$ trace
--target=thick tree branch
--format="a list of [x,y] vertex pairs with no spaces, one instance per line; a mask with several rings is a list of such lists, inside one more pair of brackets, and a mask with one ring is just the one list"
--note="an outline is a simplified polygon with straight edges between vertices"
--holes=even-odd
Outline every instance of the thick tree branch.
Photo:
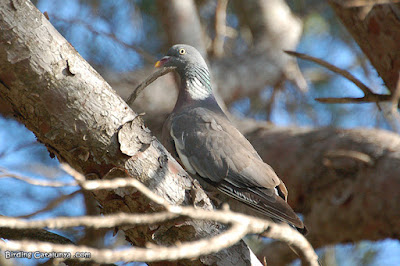
[[[0,6],[0,96],[11,104],[15,114],[60,161],[65,161],[91,179],[98,179],[113,173],[114,169],[125,169],[118,173],[119,177],[125,171],[136,177],[147,186],[173,204],[182,205],[192,205],[198,196],[203,199],[201,203],[204,208],[212,209],[212,205],[204,193],[183,170],[180,166],[150,134],[140,119],[96,72],[80,57],[72,46],[57,32],[46,18],[28,1],[15,1],[13,5],[7,1],[1,1]],[[174,223],[167,224],[157,232],[147,226],[125,229],[126,239],[139,247],[150,241],[160,244],[174,244],[177,240],[198,239],[219,232],[220,224],[214,222],[203,221],[194,223],[188,222],[186,234],[178,236],[164,233],[177,228]],[[103,213],[126,212],[150,212],[158,209],[147,198],[138,196],[133,193],[121,195],[112,190],[101,191],[93,193],[102,206]],[[242,241],[238,244],[215,254],[202,257],[187,263],[219,264],[234,260],[247,264],[251,259],[250,251]]]
[[289,128],[260,128],[247,135],[264,160],[270,164],[284,181],[290,191],[289,202],[295,209],[304,215],[305,222],[310,228],[309,238],[314,247],[320,247],[324,245],[363,240],[375,240],[388,238],[398,238],[400,234],[400,214],[398,207],[400,196],[397,192],[400,188],[400,153],[400,137],[396,134],[381,130],[365,129],[343,130],[329,128],[317,130]]
[[[390,238],[398,238],[400,234],[400,214],[398,210],[399,195],[396,191],[400,189],[400,135],[386,131],[362,128],[349,130],[330,128],[317,129],[297,128],[280,128],[264,122],[247,119],[234,121],[239,129],[243,132],[267,163],[271,165],[285,183],[289,191],[289,203],[298,212],[302,213],[305,218],[305,223],[310,227],[310,242],[316,248],[331,244],[364,240],[376,240]],[[270,264],[275,264],[273,258],[278,256],[272,251],[264,254]]]
[[389,90],[394,93],[396,88],[398,77],[400,70],[400,56],[398,49],[400,34],[400,3],[396,3],[389,1],[378,3],[374,2],[373,5],[368,5],[365,1],[361,2],[357,5],[350,5],[349,1],[345,0],[329,0],[330,4],[337,15],[358,44],[364,53],[369,59]]

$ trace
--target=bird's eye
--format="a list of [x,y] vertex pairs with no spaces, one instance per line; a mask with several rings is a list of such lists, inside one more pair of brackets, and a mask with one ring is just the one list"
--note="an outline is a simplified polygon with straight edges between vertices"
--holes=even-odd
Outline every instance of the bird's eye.
[[179,54],[183,55],[184,54],[186,53],[186,50],[182,48],[180,49],[179,50]]

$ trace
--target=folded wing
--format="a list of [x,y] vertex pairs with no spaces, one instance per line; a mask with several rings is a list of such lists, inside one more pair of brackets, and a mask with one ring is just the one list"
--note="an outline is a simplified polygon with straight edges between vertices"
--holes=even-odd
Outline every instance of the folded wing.
[[[219,190],[266,215],[287,222],[300,229],[305,227],[285,200],[287,191],[282,182],[268,164],[264,163],[252,146],[247,140],[230,122],[223,113],[217,113],[205,108],[197,107],[173,115],[168,122],[163,134],[169,134],[172,138],[167,143],[170,147],[174,146],[178,157],[184,165],[188,172],[198,175],[207,181],[215,185]],[[187,126],[189,122],[191,126]]]

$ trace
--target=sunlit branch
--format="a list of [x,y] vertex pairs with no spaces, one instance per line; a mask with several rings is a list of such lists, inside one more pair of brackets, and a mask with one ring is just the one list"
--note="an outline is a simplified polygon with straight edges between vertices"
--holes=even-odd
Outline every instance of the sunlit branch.
[[299,255],[311,265],[318,265],[317,260],[317,256],[308,242],[300,233],[285,224],[277,224],[271,221],[261,219],[225,210],[215,210],[211,211],[189,207],[183,207],[175,206],[171,211],[149,214],[127,214],[123,213],[98,217],[87,216],[81,217],[62,217],[54,218],[38,221],[29,221],[8,217],[0,217],[0,226],[14,228],[62,228],[78,226],[85,226],[93,228],[99,228],[121,226],[125,226],[137,224],[153,224],[176,218],[180,216],[201,220],[211,220],[222,223],[231,225],[226,231],[211,238],[181,244],[177,246],[171,247],[154,246],[150,249],[144,248],[131,248],[123,251],[119,251],[107,249],[95,249],[83,246],[59,245],[51,245],[47,243],[40,242],[20,241],[9,241],[4,243],[0,242],[0,247],[4,249],[15,250],[33,251],[38,250],[45,252],[72,252],[83,251],[90,252],[93,259],[98,262],[105,263],[120,261],[144,261],[177,260],[187,258],[192,258],[207,254],[213,253],[228,247],[236,243],[247,234],[256,233],[262,233],[263,236],[283,241],[301,251]]
[[139,224],[158,224],[182,217],[200,220],[209,220],[229,225],[228,229],[222,233],[213,237],[182,244],[173,247],[153,246],[149,248],[132,248],[122,251],[106,249],[95,249],[83,246],[61,245],[53,245],[44,242],[14,241],[0,242],[0,247],[10,250],[16,250],[33,251],[40,250],[44,252],[75,252],[82,251],[91,252],[92,259],[101,263],[106,263],[120,261],[145,261],[176,260],[196,257],[216,252],[235,244],[247,234],[261,234],[266,237],[280,240],[294,247],[304,261],[311,265],[317,265],[317,256],[308,241],[298,232],[285,224],[277,224],[271,221],[232,212],[228,210],[207,210],[171,205],[162,198],[151,191],[138,180],[131,178],[120,178],[108,180],[86,180],[84,176],[64,163],[61,167],[73,176],[79,185],[85,190],[112,189],[129,186],[134,187],[150,199],[166,208],[167,211],[148,214],[128,214],[124,213],[102,216],[60,217],[34,221],[8,217],[0,217],[0,227],[5,227],[13,229],[37,229],[41,228],[58,229],[82,226],[95,229],[102,228],[127,227]]

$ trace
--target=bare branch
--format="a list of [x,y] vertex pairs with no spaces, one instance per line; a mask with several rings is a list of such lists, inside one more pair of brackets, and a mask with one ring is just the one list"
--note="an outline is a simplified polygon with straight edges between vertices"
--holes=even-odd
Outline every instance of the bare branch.
[[88,30],[94,34],[99,35],[105,36],[111,39],[117,43],[125,47],[133,50],[138,54],[142,56],[144,60],[150,63],[154,62],[155,61],[155,57],[148,52],[141,48],[135,45],[126,43],[120,39],[114,34],[110,32],[111,33],[104,32],[100,32],[97,30],[90,24],[82,20],[78,19],[72,19],[70,20],[56,16],[52,15],[56,20],[71,24],[80,24],[87,28],[87,30]]
[[[2,74],[12,72],[17,82],[3,80],[0,86],[1,96],[9,100],[19,118],[36,134],[37,138],[50,148],[55,154],[86,174],[98,174],[103,177],[113,166],[122,167],[133,176],[139,177],[154,191],[160,192],[167,199],[177,204],[191,204],[191,198],[184,184],[190,186],[194,183],[173,159],[165,151],[157,141],[145,149],[137,148],[132,157],[122,153],[114,134],[124,125],[131,122],[137,116],[114,93],[104,81],[55,30],[39,11],[35,9],[29,1],[23,1],[17,10],[9,5],[1,5],[0,12],[5,19],[0,21],[2,31],[8,39],[13,40],[12,45],[4,43],[2,47],[0,70]],[[172,250],[179,255],[198,254],[200,246],[211,247],[210,253],[221,248],[209,240],[218,241],[228,246],[226,238],[233,242],[241,238],[240,234],[262,230],[271,226],[280,226],[265,221],[256,228],[247,226],[248,220],[242,216],[235,216],[230,229],[214,238],[197,242],[185,251],[173,245]],[[204,223],[188,221],[195,231],[195,236],[202,237],[214,235],[226,228],[216,223]],[[155,236],[148,231],[134,228],[126,231],[127,239],[138,245],[146,241],[160,243],[169,243],[152,237]],[[196,209],[192,214],[186,213],[184,207],[170,207],[171,216],[178,215],[198,219],[196,215],[201,215],[201,219],[217,220],[216,215],[213,211],[207,214]],[[110,197],[117,200],[117,192],[111,190],[106,193],[97,193],[99,203],[107,210]],[[97,259],[105,256],[109,260],[118,260],[111,251],[93,249],[92,255]],[[28,246],[22,246],[24,250],[52,250],[55,246],[45,244],[39,247],[30,241]],[[151,205],[141,205],[139,209],[135,206],[126,210],[132,212],[151,209]],[[219,261],[230,259],[232,248],[220,254]],[[162,259],[174,258],[170,248],[161,247],[165,255]],[[239,254],[246,258],[249,251],[241,241]],[[162,255],[159,249],[146,250],[147,255],[158,256]],[[1,247],[8,246],[17,247],[21,242],[0,243]],[[123,209],[119,206],[106,211],[111,213]],[[168,180],[177,180],[179,177],[183,181],[170,184]],[[135,254],[138,249],[133,248],[134,252],[124,253],[128,256]],[[134,241],[137,234],[144,236],[138,241]],[[52,78],[55,73],[60,73],[59,79]],[[56,89],[44,92],[43,87]],[[118,199],[118,203],[125,204],[124,199]],[[52,36],[52,38],[38,38],[38,36]],[[82,179],[82,184],[93,184]],[[169,184],[161,185],[160,179]],[[66,246],[58,246],[63,252]],[[152,260],[148,257],[136,260]],[[23,40],[37,40],[31,43]],[[138,128],[144,127],[140,121]],[[235,236],[230,235],[235,228]],[[141,197],[139,203],[146,201]],[[105,98],[108,105],[103,105]],[[38,120],[37,113],[42,115]],[[225,212],[222,218],[227,219]],[[106,180],[111,183],[116,180]],[[103,199],[101,194],[107,194]],[[7,56],[12,52],[13,57]],[[133,128],[132,135],[136,135]],[[165,156],[166,160],[161,160]],[[207,207],[212,207],[210,203]]]
[[[49,245],[44,243],[22,242],[7,242],[3,247],[8,249],[30,251],[30,248],[48,252],[61,252],[67,250],[75,252],[84,250],[91,253],[95,260],[102,263],[113,262],[120,260],[151,261],[166,260],[173,260],[196,257],[212,253],[233,245],[249,233],[263,233],[263,236],[281,240],[288,244],[293,245],[303,259],[313,265],[317,257],[311,246],[303,236],[285,224],[276,224],[270,221],[232,212],[228,210],[218,211],[211,211],[199,209],[192,207],[183,207],[169,204],[162,198],[151,191],[136,179],[119,178],[110,180],[96,180],[86,181],[84,176],[64,163],[61,167],[74,177],[82,188],[87,190],[110,189],[131,186],[136,188],[153,201],[165,207],[168,211],[149,214],[130,214],[122,213],[104,216],[62,217],[31,221],[9,217],[0,217],[0,226],[12,229],[39,229],[45,227],[51,229],[56,229],[83,226],[90,228],[110,228],[120,226],[128,226],[138,224],[157,224],[181,217],[186,217],[199,220],[211,220],[225,224],[231,224],[230,228],[226,231],[209,239],[196,241],[171,248],[157,246],[150,249],[136,248],[122,252],[106,250],[112,255],[104,255],[105,250],[90,249],[83,246],[71,248],[70,246]],[[160,256],[160,254],[170,254],[167,256]]]
[[0,168],[0,178],[12,178],[23,181],[32,185],[48,187],[58,187],[73,186],[77,186],[77,183],[74,182],[70,183],[61,182],[49,181],[40,180],[24,176],[11,173],[6,170],[2,168]]
[[18,145],[12,149],[10,150],[6,150],[2,152],[0,152],[0,158],[6,156],[12,152],[13,153],[35,146],[39,144],[35,139],[34,141],[26,142],[22,143]]
[[160,213],[144,214],[128,214],[124,213],[102,216],[92,216],[70,217],[64,217],[50,218],[42,220],[27,220],[11,217],[0,216],[0,227],[7,227],[13,229],[37,229],[41,228],[58,229],[75,227],[80,226],[97,229],[102,228],[111,228],[117,226],[144,224],[152,224],[164,222],[178,217],[178,214],[167,212],[158,212]]
[[347,0],[346,2],[342,3],[343,6],[348,8],[353,7],[357,7],[372,6],[378,4],[388,4],[392,3],[392,4],[400,2],[399,0]]
[[28,240],[41,241],[58,244],[75,244],[71,240],[63,236],[44,230],[40,228],[28,229],[12,229],[9,227],[0,227],[0,237],[2,238],[16,240]]
[[304,237],[296,231],[296,234],[293,233],[295,230],[286,224],[281,224],[279,228],[272,228],[266,232],[260,235],[270,238],[275,239],[284,242],[299,256],[302,261],[303,265],[317,266],[319,265],[318,261],[318,257],[309,242],[302,239]]
[[127,101],[126,101],[129,106],[131,106],[141,91],[158,78],[174,70],[174,67],[166,67],[159,70],[148,77],[147,77],[145,81],[144,81],[136,87],[132,94],[129,97]]
[[[399,6],[395,1],[384,1],[380,0],[374,1],[358,0],[354,1],[344,0],[332,0],[328,2],[336,14],[370,62],[384,82],[389,91],[393,93],[395,89],[400,69],[400,59],[398,51],[398,39],[400,35]],[[359,3],[359,7],[353,4]],[[348,6],[353,5],[353,8]]]
[[222,233],[209,239],[205,239],[187,243],[174,247],[165,247],[157,246],[150,249],[142,248],[132,248],[122,251],[114,251],[106,249],[95,249],[83,246],[59,245],[50,245],[46,243],[23,241],[9,241],[6,243],[0,243],[1,248],[9,250],[16,250],[33,251],[40,250],[44,252],[73,252],[83,251],[90,252],[93,259],[98,262],[105,263],[120,261],[146,261],[175,260],[187,258],[192,258],[207,254],[213,253],[230,246],[236,243],[247,234],[264,232],[263,236],[283,241],[301,251],[300,255],[311,265],[318,265],[317,260],[317,256],[306,239],[299,233],[285,224],[277,224],[273,222],[245,215],[232,212],[227,210],[219,211],[215,210],[211,211],[186,207],[175,206],[170,212],[165,212],[150,214],[142,214],[134,215],[121,213],[116,215],[109,215],[101,217],[93,217],[89,216],[79,217],[63,217],[48,219],[40,221],[26,221],[9,217],[0,217],[0,226],[6,226],[12,228],[39,228],[43,227],[54,228],[61,228],[77,226],[86,226],[94,228],[98,228],[120,226],[125,226],[135,224],[152,224],[175,218],[182,216],[200,220],[213,220],[222,223],[232,225],[229,229]]
[[44,242],[22,241],[9,241],[6,243],[0,241],[0,248],[7,250],[23,250],[27,252],[33,252],[39,250],[43,252],[70,252],[73,254],[77,252],[90,252],[92,259],[100,263],[110,263],[120,261],[144,261],[148,262],[164,260],[173,260],[197,257],[204,254],[207,254],[219,251],[223,246],[227,247],[236,243],[239,239],[231,236],[235,236],[237,231],[245,231],[240,223],[235,225],[229,230],[209,240],[200,240],[192,243],[179,245],[170,247],[162,247],[142,248],[134,247],[122,250],[98,249],[82,246],[50,244]]
[[314,100],[316,100],[323,103],[366,103],[390,101],[391,97],[391,95],[383,95],[373,94],[375,95],[371,95],[358,98],[347,97],[339,98],[332,97],[322,98],[317,98]]
[[89,181],[85,180],[85,177],[67,164],[63,163],[61,166],[66,172],[74,177],[82,188],[86,190],[112,189],[127,187],[133,187],[140,191],[144,195],[148,198],[156,203],[165,207],[168,209],[171,205],[163,198],[154,193],[139,181],[134,178],[116,178],[109,180],[95,180]]
[[44,212],[49,211],[55,208],[59,205],[66,200],[67,200],[82,192],[82,190],[78,190],[74,192],[67,195],[63,195],[51,201],[43,208],[39,210],[27,215],[19,216],[19,218],[23,218],[24,219],[32,217],[36,215]]
[[354,76],[349,72],[345,70],[339,68],[329,63],[324,60],[310,56],[305,54],[292,51],[283,51],[286,53],[293,56],[309,61],[313,62],[322,66],[342,76],[352,82],[364,92],[365,96],[372,94],[374,94],[371,89]]

